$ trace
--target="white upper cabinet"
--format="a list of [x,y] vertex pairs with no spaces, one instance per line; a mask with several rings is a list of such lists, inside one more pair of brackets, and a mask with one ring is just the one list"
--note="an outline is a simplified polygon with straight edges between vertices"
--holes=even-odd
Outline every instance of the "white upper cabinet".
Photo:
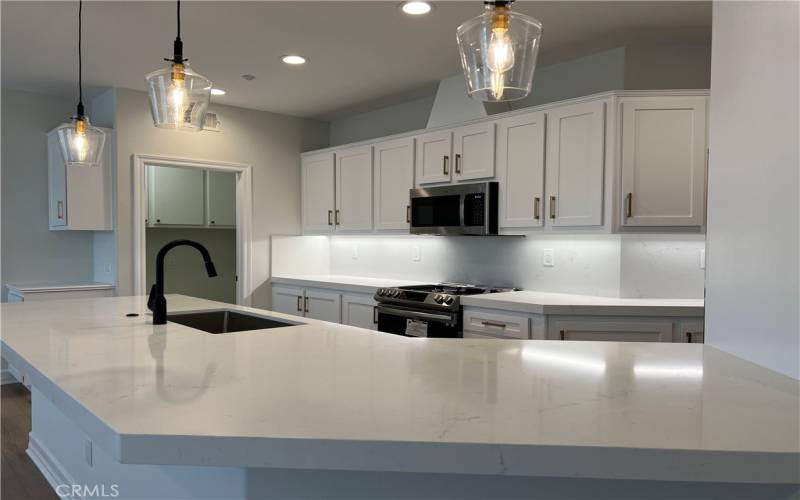
[[372,146],[365,146],[341,150],[336,153],[336,206],[334,216],[336,231],[368,231],[372,229]]
[[302,157],[302,212],[303,228],[305,232],[316,233],[329,233],[334,231],[334,169],[334,152]]
[[478,179],[493,178],[495,174],[495,122],[489,122],[465,126],[454,129],[453,134],[453,179],[457,181],[466,181]]
[[156,226],[170,225],[187,226],[205,226],[205,170],[197,168],[170,167],[150,165],[148,171],[148,190],[150,205],[148,224]]
[[500,214],[500,228],[511,228],[541,227],[544,219],[545,135],[545,112],[537,112],[504,119],[497,122],[497,160],[499,184]]
[[452,130],[447,130],[423,134],[416,137],[416,183],[420,185],[447,182],[451,181]]
[[548,218],[550,226],[602,226],[603,204],[603,190],[605,127],[605,103],[599,101],[557,107],[547,113],[547,143],[546,162],[547,168]]
[[660,97],[632,98],[626,97],[620,99],[622,123],[621,152],[622,198],[621,202],[622,214],[621,220],[623,226],[702,226],[704,219],[706,157],[706,119],[707,97]]
[[208,201],[208,224],[215,227],[222,226],[234,227],[236,223],[236,173],[211,170],[208,173],[207,183]]
[[95,166],[67,166],[64,162],[56,132],[52,130],[48,135],[48,180],[49,202],[49,229],[54,230],[113,230],[112,211],[112,169],[115,164],[114,157],[114,130],[102,129],[106,134],[105,146],[100,164]]
[[400,230],[409,228],[409,192],[414,186],[413,182],[414,168],[414,138],[404,138],[379,143],[374,146],[374,221],[376,230]]

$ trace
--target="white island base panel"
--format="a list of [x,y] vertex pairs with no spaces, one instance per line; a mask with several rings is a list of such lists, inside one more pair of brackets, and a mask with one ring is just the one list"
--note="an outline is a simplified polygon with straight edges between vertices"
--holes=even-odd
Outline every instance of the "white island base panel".
[[[572,499],[621,498],[673,499],[695,498],[727,500],[731,498],[762,499],[795,499],[800,492],[800,486],[788,484],[772,484],[622,480],[581,478],[515,476],[503,470],[506,451],[500,453],[496,464],[470,464],[486,467],[485,474],[385,472],[377,470],[329,470],[238,467],[122,464],[93,443],[91,439],[34,387],[32,391],[33,429],[30,435],[28,454],[59,495],[72,500],[82,499],[80,492],[91,491],[110,494],[119,499],[142,500],[217,499],[223,500],[352,498],[387,499],[419,498],[458,499],[516,498],[537,499],[567,498]],[[641,463],[629,449],[609,454],[608,475],[615,476],[614,470],[624,471],[648,466],[649,461]],[[565,457],[556,452],[533,462],[542,472],[563,473]],[[448,460],[456,472],[470,458],[451,449],[447,454],[435,453],[420,462]],[[390,461],[421,460],[418,451],[412,457],[398,445],[398,454],[390,457],[374,456],[378,464]],[[711,453],[708,460],[716,462],[718,468],[743,467],[743,463],[732,463]],[[325,443],[316,443],[316,452],[325,453]],[[188,461],[202,461],[203,453],[198,450],[199,454]],[[345,469],[348,457],[344,454],[341,458]],[[680,460],[675,460],[672,466],[680,467]],[[274,453],[283,453],[279,445]],[[755,454],[751,460],[763,459]]]

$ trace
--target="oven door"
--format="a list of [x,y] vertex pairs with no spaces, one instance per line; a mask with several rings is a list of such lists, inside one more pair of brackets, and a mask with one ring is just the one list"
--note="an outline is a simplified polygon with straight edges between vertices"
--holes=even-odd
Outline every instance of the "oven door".
[[379,303],[376,307],[378,315],[378,331],[412,337],[429,337],[454,338],[461,337],[461,314],[456,312],[432,311],[382,303]]

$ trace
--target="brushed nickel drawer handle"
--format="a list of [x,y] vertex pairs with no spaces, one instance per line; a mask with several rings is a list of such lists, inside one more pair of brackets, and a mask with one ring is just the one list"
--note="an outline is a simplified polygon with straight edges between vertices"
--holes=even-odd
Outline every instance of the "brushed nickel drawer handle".
[[406,210],[406,222],[409,223],[411,222],[411,209],[410,205],[407,205]]
[[556,220],[556,197],[551,195],[550,200],[550,218],[554,220],[555,218]]
[[333,225],[332,217],[333,213],[333,211],[332,210],[328,210],[328,225]]
[[340,211],[341,210],[337,209],[335,211],[335,223],[336,225],[340,225]]
[[304,297],[304,303],[303,312],[309,312],[308,305],[308,297]]
[[541,198],[539,197],[535,197],[534,200],[534,219],[539,221],[540,217],[540,210]]
[[626,217],[628,218],[632,217],[632,193],[629,192],[626,196]]
[[507,326],[506,324],[497,322],[489,321],[481,321],[481,324],[485,326],[489,326],[501,328],[506,328]]
[[449,161],[449,157],[450,156],[447,155],[443,156],[443,175],[449,175],[449,171],[448,167]]
[[456,153],[455,158],[455,173],[459,175],[461,174],[461,155]]
[[565,339],[565,330],[560,330],[560,340],[564,341]]
[[302,308],[301,304],[302,296],[297,296],[297,311],[301,311],[302,313]]

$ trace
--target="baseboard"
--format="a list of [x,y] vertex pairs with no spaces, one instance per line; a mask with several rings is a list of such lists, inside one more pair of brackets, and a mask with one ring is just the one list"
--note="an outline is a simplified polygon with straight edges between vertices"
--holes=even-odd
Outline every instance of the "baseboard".
[[[74,481],[56,458],[52,454],[46,446],[45,446],[32,431],[29,435],[29,443],[26,451],[28,455],[46,479],[56,493],[58,494],[57,486],[62,485],[68,485],[71,489],[71,485],[75,484]],[[63,496],[59,495],[60,498],[71,500],[85,500],[81,497],[72,496],[70,490],[70,494]]]

